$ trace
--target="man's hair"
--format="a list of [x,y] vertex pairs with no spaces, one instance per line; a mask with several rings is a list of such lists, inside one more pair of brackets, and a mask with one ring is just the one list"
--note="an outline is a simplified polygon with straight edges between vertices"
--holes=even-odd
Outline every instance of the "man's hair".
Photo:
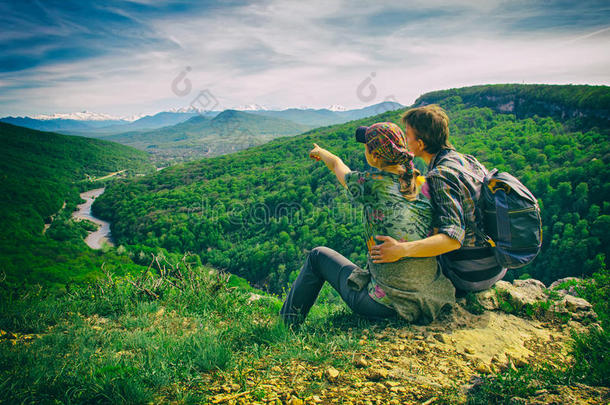
[[442,149],[454,149],[449,140],[449,119],[445,111],[438,105],[433,104],[411,109],[405,112],[401,118],[403,125],[408,125],[414,129],[416,137],[424,142],[426,152],[433,154],[437,153]]

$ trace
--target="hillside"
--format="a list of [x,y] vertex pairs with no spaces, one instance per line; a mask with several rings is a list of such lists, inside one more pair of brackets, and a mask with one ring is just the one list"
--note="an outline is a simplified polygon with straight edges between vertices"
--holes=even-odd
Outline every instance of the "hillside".
[[[6,278],[11,285],[35,282],[65,282],[71,277],[83,277],[92,270],[99,271],[100,260],[96,259],[92,262],[90,253],[82,241],[82,237],[88,225],[70,222],[70,215],[80,201],[79,192],[94,185],[88,178],[97,178],[123,169],[125,177],[154,172],[154,168],[146,153],[116,143],[74,136],[70,136],[28,129],[0,122],[0,193],[3,197],[0,202],[0,278]],[[49,224],[54,216],[53,224],[46,234],[42,234],[45,223]],[[88,257],[83,261],[79,259],[83,254]]]
[[[153,169],[145,153],[114,143],[86,138],[32,130],[0,122],[0,171],[2,178],[0,185],[0,193],[11,198],[3,198],[0,223],[2,237],[16,232],[29,234],[40,233],[45,219],[59,210],[65,198],[73,196],[77,190],[76,183],[87,181],[87,175],[94,178],[125,169],[132,173],[146,173]],[[7,217],[10,213],[12,220]],[[17,222],[19,229],[15,229]]]
[[0,307],[0,378],[8,389],[0,390],[0,402],[125,403],[285,404],[352,403],[393,404],[585,403],[602,404],[609,400],[607,366],[608,336],[600,333],[589,303],[567,292],[565,282],[545,291],[536,280],[522,280],[513,284],[502,282],[493,290],[465,299],[431,325],[410,325],[398,320],[372,322],[353,316],[342,303],[338,305],[326,288],[302,329],[295,333],[284,326],[276,315],[281,301],[213,270],[189,265],[189,259],[176,261],[170,257],[158,257],[163,266],[153,264],[128,278],[108,275],[86,285],[76,285],[60,296],[27,295]]
[[497,84],[444,90],[432,92],[423,95],[415,101],[414,106],[437,103],[446,106],[462,103],[466,106],[473,107],[488,107],[497,112],[514,114],[519,119],[538,116],[558,119],[576,129],[588,129],[594,126],[606,127],[610,126],[610,93],[607,86],[569,85],[533,85]]
[[[386,120],[397,122],[402,111],[398,110],[358,121],[314,130],[298,136],[280,139],[238,153],[172,167],[154,175],[132,181],[113,184],[93,207],[98,213],[112,222],[112,231],[117,241],[136,253],[147,246],[161,246],[173,252],[189,251],[198,254],[204,263],[237,274],[270,291],[279,292],[295,277],[306,251],[318,245],[327,245],[363,266],[365,262],[365,246],[359,212],[351,209],[344,191],[325,167],[308,159],[307,153],[315,142],[337,154],[355,171],[367,168],[361,146],[352,140],[356,126]],[[583,132],[551,117],[518,118],[513,114],[498,113],[488,108],[472,107],[451,94],[447,100],[436,100],[446,105],[451,119],[452,140],[459,150],[476,155],[487,167],[510,171],[524,182],[542,202],[544,241],[542,253],[530,266],[509,273],[508,280],[527,274],[548,283],[565,276],[587,276],[604,268],[610,242],[607,232],[610,225],[609,147],[608,138],[610,127],[599,127]],[[590,87],[591,94],[596,94],[600,88]]]
[[131,132],[101,137],[104,139],[131,146],[149,152],[155,161],[163,164],[169,161],[179,161],[221,155],[264,143],[276,138],[303,132],[312,127],[277,118],[268,117],[232,110],[226,110],[213,118],[197,115],[184,122],[152,131],[137,132]]

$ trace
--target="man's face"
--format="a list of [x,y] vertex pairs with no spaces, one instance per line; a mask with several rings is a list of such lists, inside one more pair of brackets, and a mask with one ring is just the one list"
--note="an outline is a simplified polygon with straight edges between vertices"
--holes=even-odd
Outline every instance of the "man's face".
[[407,124],[406,123],[405,131],[405,135],[407,142],[407,146],[410,152],[412,152],[416,157],[421,156],[421,154],[424,150],[424,146],[423,141],[416,137],[414,129]]

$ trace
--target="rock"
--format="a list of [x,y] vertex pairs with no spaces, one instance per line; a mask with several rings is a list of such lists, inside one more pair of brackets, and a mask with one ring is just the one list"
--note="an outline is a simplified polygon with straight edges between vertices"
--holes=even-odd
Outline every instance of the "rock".
[[541,281],[534,279],[529,279],[523,280],[517,279],[513,281],[513,285],[518,288],[532,288],[532,287],[539,290],[543,290],[547,287]]
[[436,339],[436,340],[442,343],[446,343],[446,341],[443,335],[439,333],[437,333],[432,336]]
[[566,290],[565,288],[559,289],[558,288],[561,284],[568,283],[578,283],[582,280],[576,277],[567,277],[565,278],[559,279],[553,282],[549,287],[550,290],[555,290],[562,294],[577,295],[576,288],[575,290],[574,285],[570,285]]
[[570,295],[566,295],[562,300],[565,304],[565,306],[569,311],[574,312],[587,312],[592,310],[592,305],[584,299],[580,298]]
[[250,293],[250,297],[248,299],[248,304],[250,304],[263,298],[264,297],[260,295],[255,293]]
[[534,279],[528,279],[526,280],[515,280],[513,285],[504,281],[500,281],[495,284],[497,290],[502,291],[508,296],[508,300],[518,309],[520,309],[526,305],[530,305],[540,301],[546,300],[545,287],[543,283]]
[[513,288],[513,285],[507,281],[501,280],[497,282],[494,285],[495,288],[500,291],[507,291]]
[[479,303],[484,309],[489,310],[493,310],[498,309],[499,303],[496,291],[492,289],[488,289],[477,293],[475,295]]
[[325,375],[327,379],[331,382],[335,382],[338,378],[339,374],[339,371],[334,368],[335,367],[328,367],[325,371]]
[[356,355],[354,359],[353,364],[357,367],[362,367],[360,368],[367,367],[368,367],[369,363],[368,362],[364,357],[363,355]]
[[303,400],[302,400],[295,396],[292,396],[290,400],[288,402],[289,405],[302,405],[304,404]]
[[490,374],[491,372],[491,370],[489,366],[482,362],[481,362],[477,364],[476,371],[482,374]]
[[384,379],[387,378],[388,374],[389,374],[388,370],[387,370],[383,368],[374,368],[370,370],[369,371],[366,377],[366,378],[372,381],[379,381]]

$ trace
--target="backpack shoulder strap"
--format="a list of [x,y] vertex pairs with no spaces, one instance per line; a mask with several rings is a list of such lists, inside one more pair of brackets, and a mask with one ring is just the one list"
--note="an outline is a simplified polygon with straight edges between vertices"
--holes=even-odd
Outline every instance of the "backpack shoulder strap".
[[[495,168],[487,173],[484,177],[474,173],[465,166],[459,165],[451,160],[445,161],[441,160],[435,167],[442,162],[446,166],[451,168],[459,172],[463,172],[481,183],[481,188],[476,196],[476,212],[475,216],[477,221],[483,221],[484,200],[481,196],[488,184],[490,179],[499,171]],[[473,226],[473,230],[479,237],[487,242],[490,246],[495,247],[495,243],[490,236],[481,230],[479,226],[475,223]],[[500,227],[501,223],[498,223],[498,227]]]

